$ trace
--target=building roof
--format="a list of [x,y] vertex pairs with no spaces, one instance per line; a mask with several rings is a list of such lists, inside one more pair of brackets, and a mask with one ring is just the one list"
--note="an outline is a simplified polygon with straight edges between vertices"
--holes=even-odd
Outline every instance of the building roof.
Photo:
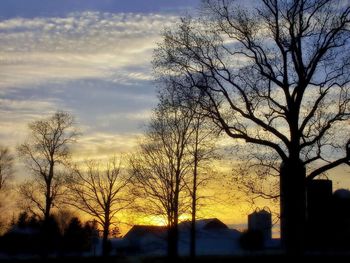
[[[196,220],[196,229],[199,230],[205,230],[224,229],[228,229],[227,224],[226,226],[223,222],[216,218],[211,218],[207,219],[204,219]],[[184,221],[179,224],[179,227],[188,228],[191,226],[191,221]]]
[[[135,225],[125,234],[124,238],[127,239],[141,238],[146,236],[147,235],[155,235],[160,237],[165,235],[167,231],[167,227],[166,226],[144,225]],[[199,230],[217,230],[228,229],[228,228],[223,222],[216,218],[212,218],[208,219],[204,219],[196,220],[196,229]],[[191,224],[191,221],[184,221],[179,224],[179,229],[185,229],[190,228]]]
[[[165,226],[143,225],[135,225],[125,234],[124,238],[127,239],[141,238],[146,236],[147,235],[157,235],[160,237],[167,233],[167,227]],[[219,219],[215,218],[206,218],[208,219],[204,219],[196,220],[196,229],[199,230],[217,230],[228,229],[228,227],[222,222]],[[179,228],[182,229],[190,228],[191,226],[191,221],[184,221],[179,224]]]
[[350,191],[347,189],[339,189],[334,192],[334,197],[341,199],[350,199]]
[[143,237],[149,234],[157,235],[162,236],[167,231],[167,227],[165,226],[145,225],[135,225],[125,234],[124,238],[128,239],[132,239],[138,237]]

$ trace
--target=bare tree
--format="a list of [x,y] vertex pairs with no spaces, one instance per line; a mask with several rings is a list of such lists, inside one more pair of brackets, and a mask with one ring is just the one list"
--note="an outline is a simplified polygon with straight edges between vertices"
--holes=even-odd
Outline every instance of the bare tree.
[[189,119],[190,123],[189,130],[189,138],[185,147],[186,153],[189,157],[189,161],[191,165],[191,170],[184,181],[186,188],[189,193],[191,201],[191,206],[190,210],[191,216],[190,241],[190,255],[193,260],[196,255],[196,228],[197,210],[201,200],[208,196],[205,196],[198,191],[205,189],[210,181],[217,177],[210,173],[210,163],[218,157],[215,144],[219,135],[219,131],[216,126],[212,124],[210,120],[199,106],[198,100],[199,98],[193,94],[184,92],[174,83],[165,82],[164,85],[160,91],[160,98],[163,104],[169,107],[179,108],[180,111],[188,112],[190,117]]
[[191,108],[195,111],[191,124],[191,137],[186,147],[187,150],[192,159],[191,168],[192,176],[188,175],[188,179],[185,181],[191,198],[191,217],[190,240],[190,255],[193,260],[196,255],[196,226],[197,212],[200,204],[200,200],[208,197],[200,193],[200,190],[207,189],[208,183],[218,177],[210,173],[210,163],[217,157],[215,143],[218,136],[215,127],[211,126],[207,118],[196,111],[196,108]]
[[42,217],[45,221],[49,220],[52,207],[57,204],[59,198],[63,193],[64,188],[63,186],[65,174],[64,170],[70,158],[70,151],[69,146],[76,141],[78,135],[77,131],[73,128],[73,118],[70,114],[60,111],[46,119],[31,122],[28,127],[30,132],[28,140],[22,144],[17,148],[19,156],[24,160],[26,165],[33,177],[25,183],[20,186],[20,191],[32,212],[37,215]]
[[6,207],[8,204],[8,196],[9,182],[13,177],[14,170],[13,169],[14,162],[14,158],[10,151],[7,147],[0,145],[0,206],[1,210],[0,217],[0,232],[5,229],[7,218],[6,220],[7,215],[5,216],[7,208]]
[[11,154],[8,148],[0,145],[0,191],[4,189],[7,185],[8,181],[10,180],[13,175],[13,171],[14,159],[13,155]]
[[129,176],[121,170],[121,161],[113,158],[104,165],[101,162],[91,161],[86,162],[86,169],[79,169],[75,168],[70,178],[68,186],[70,190],[67,201],[71,205],[81,211],[93,217],[103,229],[103,255],[108,255],[108,238],[111,226],[115,226],[117,222],[117,217],[118,213],[127,208],[134,201],[127,192],[128,187],[130,183]]
[[171,257],[176,257],[178,252],[178,226],[179,216],[189,209],[190,203],[185,180],[191,170],[193,160],[186,148],[191,138],[192,131],[191,124],[194,114],[193,112],[179,107],[173,107],[172,105],[176,104],[176,96],[169,96],[161,98],[160,103],[155,111],[144,140],[140,145],[137,153],[133,155],[130,161],[135,188],[135,192],[145,201],[146,213],[165,217],[168,229],[168,255]]
[[281,230],[282,241],[289,252],[299,252],[303,249],[306,215],[306,185],[308,181],[329,170],[342,164],[349,164],[350,154],[349,125],[343,125],[349,122],[350,111],[349,107],[350,95],[349,84],[350,54],[349,50],[350,30],[350,9],[348,1],[312,0],[264,0],[252,3],[247,9],[239,6],[235,1],[223,0],[204,0],[201,13],[198,19],[185,18],[175,30],[166,30],[163,42],[155,52],[154,66],[158,75],[176,82],[184,89],[193,91],[202,95],[201,106],[218,126],[231,138],[271,149],[279,156]]

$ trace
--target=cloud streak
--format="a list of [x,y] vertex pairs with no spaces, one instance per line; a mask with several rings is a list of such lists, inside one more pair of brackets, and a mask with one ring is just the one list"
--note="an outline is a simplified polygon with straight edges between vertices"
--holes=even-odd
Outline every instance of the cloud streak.
[[[16,18],[0,22],[0,63],[1,67],[0,78],[0,86],[2,90],[15,87],[19,88],[41,84],[53,81],[63,81],[85,78],[102,78],[124,83],[134,83],[134,81],[150,79],[150,60],[155,43],[160,40],[160,32],[164,25],[174,22],[177,18],[173,16],[147,14],[116,14],[92,12],[73,13],[64,18],[38,18],[32,19]],[[129,69],[138,65],[139,71],[133,71]]]

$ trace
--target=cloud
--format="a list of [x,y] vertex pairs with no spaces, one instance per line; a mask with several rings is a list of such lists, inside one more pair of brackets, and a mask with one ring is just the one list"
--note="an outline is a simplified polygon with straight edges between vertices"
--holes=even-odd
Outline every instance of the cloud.
[[45,117],[46,114],[52,114],[56,109],[56,102],[53,100],[39,100],[35,99],[31,100],[5,99],[0,98],[0,113],[1,119],[0,140],[1,144],[11,147],[13,151],[15,146],[25,139],[27,132],[27,124],[35,120]]
[[136,146],[138,141],[138,137],[142,135],[138,133],[124,134],[115,134],[103,132],[95,132],[97,133],[92,133],[87,136],[85,135],[80,138],[77,145],[73,146],[73,151],[74,161],[81,162],[88,159],[107,159],[115,155],[130,153]]
[[85,78],[100,78],[109,79],[119,82],[131,84],[139,80],[149,80],[151,71],[150,61],[156,42],[160,40],[160,32],[164,26],[175,21],[178,17],[155,14],[129,14],[121,13],[117,14],[93,12],[85,12],[81,13],[72,13],[65,17],[37,18],[31,19],[17,18],[6,20],[0,22],[0,63],[1,67],[0,78],[0,90],[16,87],[24,87],[59,81],[64,81]]

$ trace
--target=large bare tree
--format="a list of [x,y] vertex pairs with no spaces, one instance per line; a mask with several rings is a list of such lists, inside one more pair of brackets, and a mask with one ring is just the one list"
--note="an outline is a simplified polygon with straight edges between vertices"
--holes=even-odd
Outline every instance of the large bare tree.
[[85,168],[75,168],[69,179],[68,187],[70,190],[70,194],[68,195],[67,202],[74,207],[92,217],[96,220],[103,230],[102,239],[103,237],[103,255],[108,255],[108,238],[110,234],[111,225],[112,226],[116,225],[118,213],[130,206],[133,200],[127,192],[130,183],[129,176],[121,170],[121,162],[114,158],[113,158],[104,165],[100,162],[94,161],[87,161]]
[[27,141],[17,147],[19,156],[23,159],[28,169],[28,173],[31,173],[32,178],[20,186],[20,192],[23,196],[25,201],[29,204],[29,208],[35,214],[41,217],[46,221],[49,219],[52,207],[59,201],[58,198],[63,194],[64,188],[63,186],[65,173],[65,167],[68,163],[70,159],[70,150],[69,146],[76,141],[78,134],[73,125],[73,117],[68,113],[59,111],[48,118],[32,122],[28,126],[30,132]]
[[164,40],[155,52],[154,64],[157,74],[163,78],[177,82],[185,90],[190,90],[202,96],[201,106],[218,126],[231,138],[270,149],[279,156],[281,219],[281,235],[283,243],[290,252],[302,251],[305,230],[306,212],[306,185],[308,181],[329,170],[342,164],[349,164],[350,155],[349,124],[350,111],[349,107],[350,95],[349,84],[350,54],[349,50],[350,30],[350,9],[348,1],[312,0],[265,0],[250,2],[250,6],[239,6],[236,1],[224,0],[205,0],[198,19],[184,18],[176,29],[164,31]]

